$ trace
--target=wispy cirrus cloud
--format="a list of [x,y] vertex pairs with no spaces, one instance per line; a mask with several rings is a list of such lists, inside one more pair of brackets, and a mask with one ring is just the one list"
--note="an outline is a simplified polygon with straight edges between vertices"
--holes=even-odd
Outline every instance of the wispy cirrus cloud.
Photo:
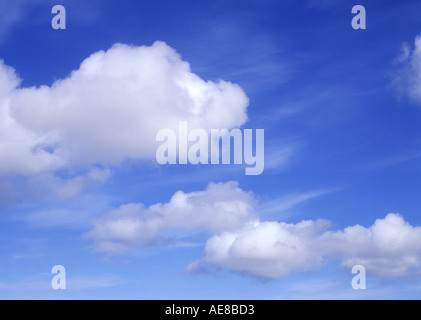
[[306,201],[334,192],[338,191],[340,189],[322,189],[301,193],[288,194],[272,200],[263,202],[258,208],[260,216],[266,217],[275,214],[281,214],[287,210],[292,208]]
[[13,1],[0,1],[0,37],[4,37],[10,29],[13,26],[24,18],[26,13],[27,8],[31,5],[31,1],[21,0],[17,0]]
[[420,103],[421,101],[421,36],[417,36],[414,41],[414,45],[412,46],[406,42],[402,44],[400,52],[395,61],[398,67],[398,69],[394,76],[393,81],[396,88],[403,94],[407,96],[415,102]]

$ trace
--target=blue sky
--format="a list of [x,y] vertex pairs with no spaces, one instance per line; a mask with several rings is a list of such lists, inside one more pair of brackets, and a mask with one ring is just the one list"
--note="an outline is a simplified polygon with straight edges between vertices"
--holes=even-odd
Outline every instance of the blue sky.
[[[0,95],[0,243],[0,299],[326,299],[421,298],[421,208],[419,199],[421,191],[421,39],[421,3],[417,1],[283,1],[105,1],[0,1]],[[234,165],[158,166],[154,157],[156,130],[186,119],[207,126],[265,130],[265,172],[257,176],[245,176],[243,167]],[[67,273],[67,290],[58,291],[51,289],[51,267],[63,264]],[[360,263],[367,269],[367,290],[353,290],[351,267]],[[367,30],[353,30],[351,8],[358,3],[367,9]],[[51,8],[58,3],[66,8],[67,30],[53,30]],[[189,107],[203,110],[197,116]]]

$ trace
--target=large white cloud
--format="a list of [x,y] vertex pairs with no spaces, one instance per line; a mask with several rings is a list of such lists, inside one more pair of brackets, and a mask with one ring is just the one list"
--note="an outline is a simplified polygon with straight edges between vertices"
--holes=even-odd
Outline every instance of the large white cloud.
[[31,174],[76,164],[89,165],[93,164],[114,165],[131,158],[154,159],[156,147],[155,134],[162,128],[177,129],[179,120],[187,120],[191,128],[231,128],[241,126],[247,119],[248,98],[239,86],[222,80],[217,82],[205,81],[191,71],[188,63],[182,60],[175,50],[162,42],[157,42],[150,46],[139,47],[117,44],[107,51],[101,51],[93,54],[82,63],[79,69],[72,72],[67,78],[57,81],[51,86],[19,88],[19,80],[14,70],[0,63],[0,174],[12,172]]
[[87,236],[93,240],[96,250],[108,254],[126,253],[130,249],[137,247],[161,246],[174,245],[174,241],[185,239],[205,230],[210,236],[206,243],[203,257],[185,268],[189,272],[200,270],[208,266],[227,269],[237,272],[265,278],[277,279],[282,278],[293,272],[305,272],[320,268],[324,261],[339,260],[343,267],[349,270],[355,265],[364,265],[369,274],[402,277],[421,270],[421,227],[413,227],[397,214],[389,214],[383,219],[378,219],[369,228],[357,225],[348,227],[342,230],[331,230],[331,222],[323,220],[312,221],[306,220],[296,224],[274,221],[259,221],[256,209],[256,201],[252,193],[242,191],[235,182],[210,184],[205,191],[186,193],[178,190],[168,203],[153,205],[147,208],[140,204],[131,204],[120,207],[96,222]]
[[26,174],[37,173],[44,170],[50,170],[56,168],[61,164],[61,160],[55,156],[38,147],[45,138],[42,134],[37,134],[27,128],[12,116],[12,112],[10,107],[11,101],[11,97],[15,92],[15,88],[19,85],[20,81],[12,68],[6,66],[0,60],[0,174],[12,172],[17,172]]

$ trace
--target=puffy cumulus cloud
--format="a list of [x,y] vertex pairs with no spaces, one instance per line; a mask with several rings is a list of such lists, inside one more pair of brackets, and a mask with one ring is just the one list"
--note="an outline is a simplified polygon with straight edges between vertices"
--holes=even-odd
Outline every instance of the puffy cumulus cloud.
[[205,191],[186,193],[179,191],[175,193],[168,203],[161,203],[146,207],[142,204],[130,204],[122,206],[95,222],[92,230],[87,234],[88,238],[93,239],[97,250],[109,254],[117,254],[136,246],[155,246],[170,242],[174,237],[187,236],[200,231],[207,231],[213,233],[220,233],[226,231],[238,230],[244,226],[257,220],[254,211],[254,198],[251,193],[242,191],[234,181],[222,184],[210,184]]
[[401,277],[406,276],[412,272],[419,272],[421,268],[421,227],[413,227],[397,214],[389,214],[383,219],[378,219],[371,227],[353,226],[337,231],[326,231],[330,224],[326,221],[304,221],[295,225],[275,222],[258,223],[252,227],[247,227],[240,231],[216,235],[209,239],[206,245],[203,262],[211,265],[266,278],[281,278],[292,272],[313,270],[319,268],[324,259],[339,259],[344,267],[350,270],[354,265],[363,265],[368,273],[383,276]]
[[44,170],[56,168],[61,164],[61,160],[53,154],[46,151],[39,147],[46,137],[35,133],[27,128],[15,118],[12,116],[11,103],[11,97],[16,87],[20,84],[20,80],[13,69],[5,65],[0,60],[0,174],[15,172],[26,174],[34,174]]
[[389,214],[385,218],[376,220],[372,226],[366,227],[357,225],[348,227],[342,230],[331,230],[331,222],[324,220],[306,220],[295,224],[275,221],[261,221],[256,211],[256,200],[252,193],[242,191],[236,182],[211,184],[203,191],[187,193],[180,191],[176,192],[169,202],[156,204],[146,207],[141,204],[128,204],[114,210],[95,222],[91,230],[86,236],[92,241],[96,251],[111,255],[126,253],[134,248],[172,246],[179,241],[184,241],[202,232],[209,235],[204,251],[203,257],[187,266],[186,271],[190,273],[203,271],[215,268],[222,268],[263,278],[280,279],[294,272],[306,272],[320,268],[326,260],[339,260],[343,267],[349,270],[355,265],[364,265],[368,273],[381,276],[404,277],[421,271],[421,227],[413,227],[398,214]]
[[236,232],[229,232],[214,236],[208,240],[205,250],[205,262],[211,265],[225,268],[242,273],[246,273],[260,277],[269,278],[281,278],[293,271],[309,271],[320,267],[322,261],[322,257],[314,240],[326,228],[330,225],[328,221],[304,221],[295,225],[291,224],[274,222],[265,222],[259,223]]
[[394,78],[394,82],[396,86],[403,94],[408,95],[412,99],[418,102],[421,102],[421,36],[417,36],[415,40],[414,47],[411,47],[408,43],[404,43],[401,48],[401,51],[399,55],[396,59],[396,62],[400,67]]
[[383,276],[405,276],[411,271],[417,270],[419,272],[421,268],[421,227],[413,227],[399,215],[395,214],[389,214],[383,219],[378,219],[371,227],[367,228],[358,225],[346,228],[342,231],[333,232],[329,232],[323,235],[321,243],[321,247],[335,257],[341,258],[343,266],[349,268],[358,264],[365,266],[367,272]]
[[221,80],[217,82],[205,81],[191,71],[188,63],[182,60],[178,53],[163,42],[156,42],[151,46],[140,47],[117,44],[107,51],[101,51],[93,54],[82,62],[79,69],[74,71],[66,78],[55,82],[50,86],[19,88],[19,79],[13,69],[0,63],[0,174],[9,173],[33,174],[73,165],[116,165],[128,158],[154,159],[156,147],[155,134],[162,128],[177,129],[179,120],[188,120],[189,126],[207,129],[216,128],[231,128],[241,126],[247,119],[248,98],[238,85]]

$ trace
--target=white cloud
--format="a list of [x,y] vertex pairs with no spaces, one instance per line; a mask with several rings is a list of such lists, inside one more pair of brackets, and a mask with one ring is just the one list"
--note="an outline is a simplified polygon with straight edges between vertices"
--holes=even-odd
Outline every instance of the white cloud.
[[264,222],[258,223],[251,227],[247,227],[240,231],[216,235],[209,239],[206,245],[204,261],[208,264],[229,269],[235,271],[266,278],[281,278],[293,271],[309,271],[319,268],[322,262],[322,257],[314,240],[323,230],[329,226],[329,222],[325,221],[304,221],[295,225],[275,222]]
[[239,127],[247,121],[248,98],[239,86],[222,80],[218,82],[205,81],[191,72],[189,64],[181,59],[174,49],[162,42],[157,42],[149,47],[139,47],[117,44],[107,51],[101,51],[93,54],[82,63],[79,69],[72,72],[69,77],[57,81],[51,86],[19,88],[19,80],[14,70],[0,63],[0,92],[2,98],[0,102],[0,174],[10,173],[33,174],[74,165],[116,165],[127,159],[154,159],[156,147],[155,136],[157,131],[163,128],[178,129],[178,120],[187,120],[192,127],[200,127],[205,129]]
[[172,238],[186,236],[201,231],[206,231],[214,233],[220,233],[226,231],[237,230],[250,223],[257,220],[253,209],[254,201],[252,194],[242,191],[234,181],[223,184],[210,184],[206,190],[198,192],[186,193],[180,191],[176,192],[168,203],[156,204],[146,208],[143,204],[131,204],[125,205],[111,212],[102,219],[98,220],[87,236],[94,240],[96,249],[101,252],[112,254],[121,253],[134,246],[151,246],[170,242]]
[[55,156],[38,147],[44,139],[42,135],[38,135],[26,128],[14,118],[10,107],[11,101],[11,97],[20,81],[12,68],[6,66],[0,60],[0,174],[17,171],[24,174],[30,174],[49,169],[57,168],[61,161]]
[[314,270],[319,267],[324,259],[339,259],[344,267],[350,270],[355,265],[363,265],[369,274],[373,274],[381,276],[404,277],[413,272],[419,272],[421,268],[421,227],[412,227],[400,216],[396,214],[389,214],[383,219],[379,219],[370,227],[352,226],[339,231],[324,231],[330,224],[325,221],[304,221],[295,225],[275,222],[260,223],[239,231],[214,236],[207,242],[205,252],[204,261],[211,265],[266,278],[281,278],[291,272]]
[[329,232],[323,235],[321,243],[322,247],[333,256],[341,258],[343,267],[350,268],[355,265],[360,264],[364,266],[368,272],[383,276],[405,276],[411,271],[420,271],[421,267],[421,227],[413,227],[400,216],[396,214],[389,214],[383,219],[378,219],[371,227],[367,228],[358,225],[346,228],[342,231],[333,232]]
[[417,36],[413,47],[406,43],[402,44],[400,55],[396,58],[396,62],[400,65],[400,70],[395,74],[394,82],[398,89],[403,93],[408,96],[412,99],[418,102],[421,102],[421,36]]
[[411,50],[412,50],[409,44],[405,42],[401,45],[400,55],[396,58],[396,62],[398,63],[402,63],[408,61],[408,58],[409,60],[411,54]]
[[294,207],[306,201],[328,194],[336,191],[339,189],[321,189],[319,190],[315,190],[308,192],[296,194],[288,194],[280,197],[273,200],[267,201],[260,205],[258,209],[261,217],[266,217],[275,214],[284,213],[281,217],[286,218],[285,212],[289,209]]
[[179,191],[166,203],[153,205],[147,208],[140,204],[131,204],[122,206],[97,221],[87,236],[94,241],[94,245],[97,251],[112,255],[126,253],[132,248],[157,246],[174,247],[174,243],[202,232],[211,235],[206,243],[203,257],[187,266],[185,271],[189,273],[206,270],[207,266],[228,269],[232,271],[264,278],[277,279],[282,278],[293,272],[306,272],[320,268],[324,261],[339,260],[343,267],[349,270],[355,265],[364,265],[368,273],[380,276],[403,277],[421,272],[421,227],[413,227],[397,214],[389,214],[383,219],[379,219],[369,228],[357,225],[334,231],[330,230],[331,222],[323,220],[312,221],[306,220],[296,224],[274,221],[259,221],[253,194],[244,191],[234,182],[215,184],[211,183],[205,191],[186,193]]

